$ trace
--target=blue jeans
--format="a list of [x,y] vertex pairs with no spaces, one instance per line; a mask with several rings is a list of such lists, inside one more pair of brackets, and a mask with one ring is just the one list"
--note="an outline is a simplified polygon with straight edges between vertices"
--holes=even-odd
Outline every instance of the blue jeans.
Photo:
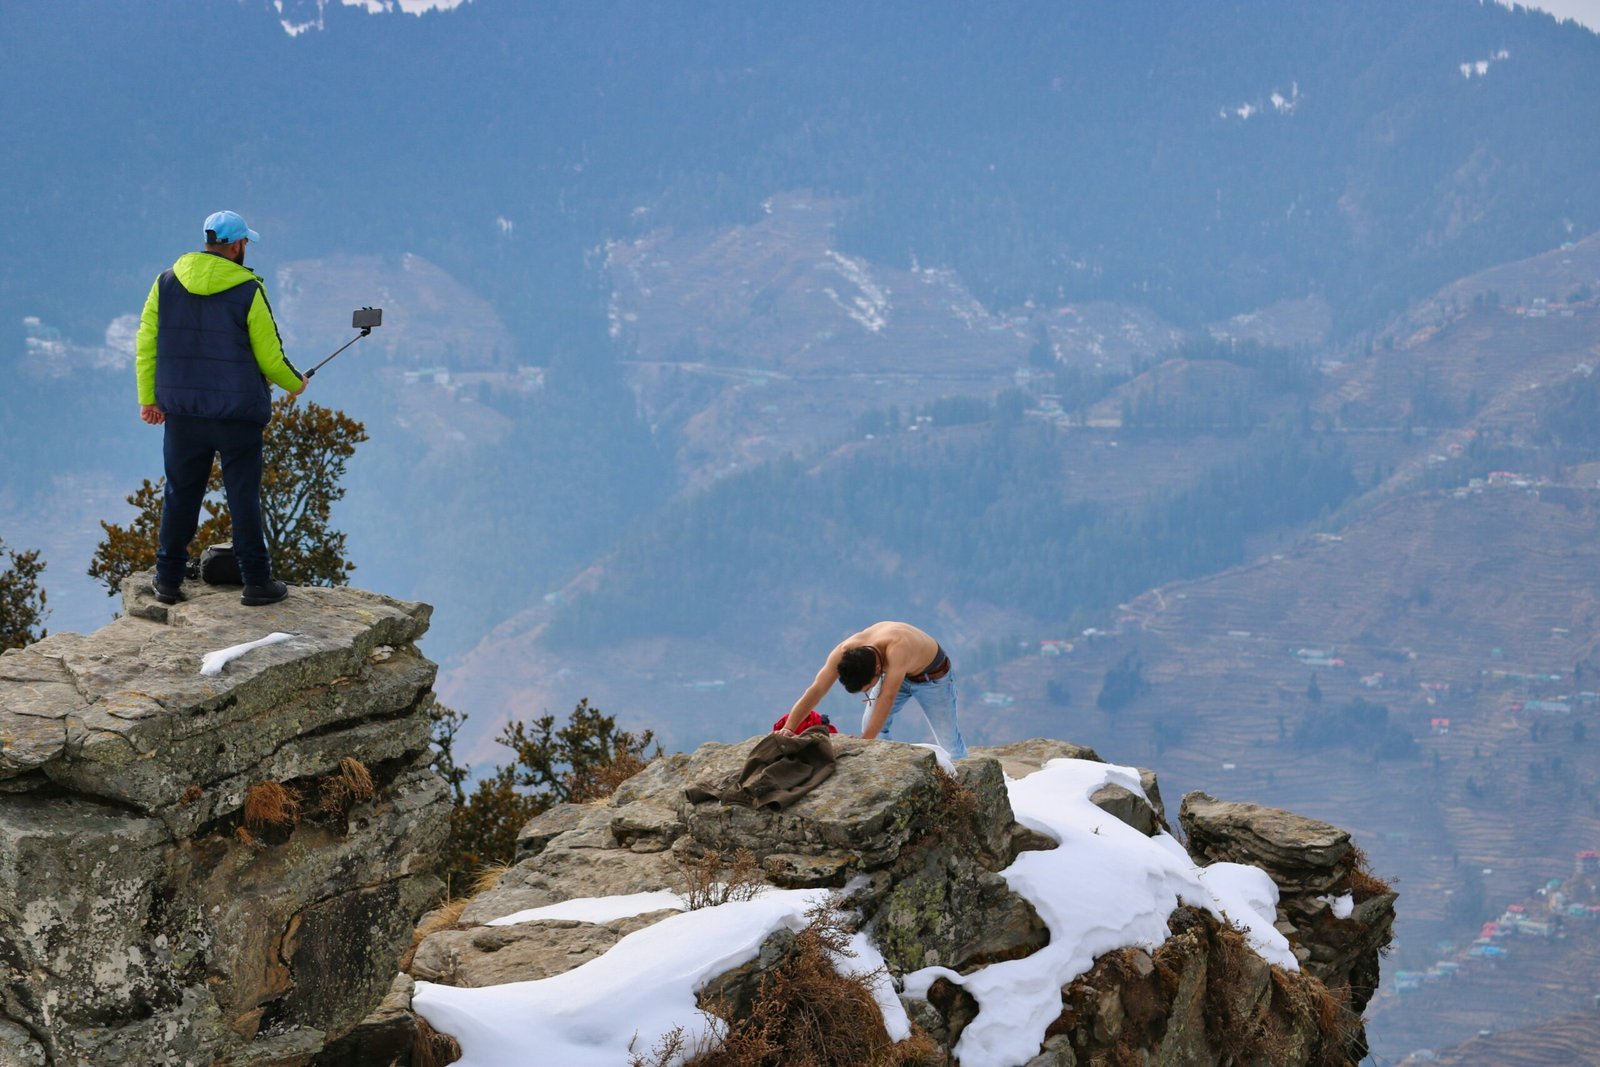
[[[907,701],[915,697],[924,715],[935,742],[947,752],[953,760],[967,757],[967,749],[957,722],[957,701],[953,668],[940,679],[922,683],[903,681],[879,736],[889,740],[895,718]],[[873,706],[869,703],[863,716],[863,733],[871,716]]]
[[220,457],[225,494],[232,523],[234,551],[245,585],[265,584],[272,576],[264,533],[260,501],[263,470],[263,427],[247,421],[168,415],[164,424],[163,454],[166,479],[155,576],[166,583],[178,584],[184,575],[214,457]]

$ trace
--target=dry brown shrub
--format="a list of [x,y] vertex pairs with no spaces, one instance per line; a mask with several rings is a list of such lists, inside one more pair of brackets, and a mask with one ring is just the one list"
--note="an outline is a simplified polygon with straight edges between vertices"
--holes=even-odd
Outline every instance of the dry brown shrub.
[[462,1050],[458,1042],[452,1036],[435,1031],[422,1015],[414,1015],[416,1031],[411,1058],[411,1067],[443,1067],[461,1058]]
[[[695,1067],[887,1067],[916,1060],[902,1060],[884,1028],[881,1013],[871,990],[880,973],[843,975],[834,967],[835,958],[852,956],[844,917],[835,904],[825,903],[814,908],[785,958],[760,980],[748,1015],[729,1020],[726,1034],[719,1046],[688,1061]],[[709,1005],[715,1013],[720,1005]]]
[[679,863],[688,885],[683,897],[687,910],[696,910],[735,901],[751,900],[760,894],[765,887],[756,858],[749,849],[739,848],[734,853],[731,863],[725,863],[720,850],[708,850],[695,859]]
[[621,751],[609,762],[592,769],[582,776],[569,776],[570,801],[576,803],[588,802],[610,797],[625,782],[647,767],[652,759],[631,751]]
[[978,812],[978,800],[976,792],[961,784],[957,778],[942,768],[935,766],[935,775],[939,788],[939,795],[934,808],[931,823],[947,836],[958,838],[964,838],[972,836],[974,822]]
[[196,784],[191,784],[184,790],[179,799],[180,803],[185,804],[192,803],[202,798],[204,794],[202,788]]
[[629,1067],[657,1067],[685,1061],[693,1062],[695,1057],[704,1054],[706,1042],[699,1042],[693,1049],[689,1048],[688,1042],[683,1026],[676,1026],[662,1035],[648,1053],[638,1052],[635,1048],[638,1038],[637,1031],[630,1041],[629,1048],[630,1054]]
[[273,781],[254,783],[247,792],[243,813],[245,826],[253,831],[260,832],[269,828],[291,828],[298,824],[300,795],[292,788]]

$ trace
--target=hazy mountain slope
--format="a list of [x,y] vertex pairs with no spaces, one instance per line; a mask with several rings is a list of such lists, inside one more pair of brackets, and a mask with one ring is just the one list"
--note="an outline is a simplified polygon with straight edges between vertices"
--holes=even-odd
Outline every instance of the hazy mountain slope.
[[[435,491],[418,497],[403,433],[391,434],[384,482],[359,488],[405,502],[393,515],[454,508],[463,534],[488,547],[527,537],[534,514],[541,526],[582,510],[575,496],[556,504],[532,486],[584,483],[625,506],[603,509],[612,521],[644,513],[642,486],[666,496],[688,483],[879,428],[891,408],[937,401],[943,386],[910,385],[932,366],[993,376],[957,389],[990,396],[1042,342],[1057,363],[1082,369],[1057,400],[1070,414],[1173,324],[1221,323],[1309,292],[1339,330],[1375,322],[1374,311],[1456,273],[1599,226],[1593,181],[1600,132],[1581,118],[1592,111],[1597,38],[1574,26],[1457,0],[1284,6],[1025,6],[991,19],[961,8],[470,4],[425,16],[376,18],[340,4],[323,10],[322,29],[290,37],[268,2],[178,1],[153,7],[33,1],[0,10],[0,88],[13,103],[0,165],[11,181],[0,213],[0,323],[37,318],[70,346],[100,346],[110,323],[136,311],[154,273],[193,244],[196,216],[221,202],[243,209],[265,236],[251,261],[273,276],[289,264],[320,262],[331,272],[305,279],[290,328],[297,358],[316,358],[343,337],[344,307],[317,299],[361,267],[410,255],[435,265],[462,286],[454,306],[430,317],[400,291],[386,298],[417,345],[516,365],[590,367],[585,388],[615,399],[626,376],[684,480],[621,453],[638,423],[611,405],[598,426],[579,412],[580,393],[568,391],[560,429],[529,431],[543,475],[521,478],[474,453],[441,465]],[[61,476],[106,476],[110,485],[153,471],[148,439],[116,413],[126,404],[126,371],[76,369],[58,390],[21,378],[34,401],[0,415],[0,441],[18,459],[3,487],[24,511]],[[838,212],[809,280],[762,273],[701,291],[696,316],[746,279],[755,293],[696,334],[671,328],[659,298],[686,276],[626,250],[692,246],[715,262],[717,235],[764,226],[763,203],[809,188]],[[819,353],[813,316],[798,327],[761,320],[823,302],[847,326],[834,334],[828,367],[869,355],[888,387],[787,390],[781,378],[729,392],[675,369],[723,351],[741,368],[765,350],[797,366]],[[576,543],[597,538],[558,530],[571,545],[529,569],[493,546],[478,572],[517,574],[485,595],[479,580],[467,618],[501,619],[585,562]],[[453,578],[421,577],[414,595],[455,588],[472,568],[386,521],[393,538],[360,539],[383,576],[450,561]],[[854,274],[900,299],[898,347],[849,317],[877,307]],[[634,299],[638,331],[606,338],[625,264],[659,304]],[[323,401],[372,410],[350,374],[318,391]],[[13,371],[36,356],[19,334],[0,335],[0,369]],[[111,435],[102,448],[57,414],[64,409]],[[1017,323],[1027,298],[1055,317]],[[591,464],[594,440],[618,449]]]
[[[199,204],[221,199],[250,210],[280,261],[335,252],[421,253],[493,300],[524,344],[572,337],[586,314],[584,256],[610,235],[756,217],[761,201],[781,190],[809,186],[850,199],[842,250],[888,264],[955,266],[983,300],[1007,305],[1031,296],[1140,298],[1176,316],[1218,318],[1312,290],[1329,293],[1343,322],[1478,266],[1600,227],[1600,195],[1587,180],[1600,156],[1592,115],[1600,38],[1544,16],[1461,0],[1325,5],[1143,3],[1102,8],[1038,3],[981,19],[962,6],[866,9],[852,5],[474,4],[420,18],[378,18],[333,4],[320,31],[289,38],[271,4],[187,0],[150,7],[68,1],[12,4],[0,15],[0,88],[16,104],[1,158],[16,204],[1,224],[7,320],[36,313],[81,338],[127,307],[147,275],[186,243]],[[97,241],[93,257],[71,251],[89,230]]]
[[[1415,1063],[1432,1063],[1442,1067],[1464,1067],[1468,1065],[1493,1063],[1507,1067],[1558,1067],[1565,1064],[1594,1062],[1600,1058],[1600,1034],[1595,1027],[1592,1010],[1583,1010],[1534,1026],[1511,1028],[1476,1036],[1456,1047],[1440,1050],[1434,1059],[1417,1059]],[[1489,1021],[1498,1022],[1498,1011],[1487,1017]]]

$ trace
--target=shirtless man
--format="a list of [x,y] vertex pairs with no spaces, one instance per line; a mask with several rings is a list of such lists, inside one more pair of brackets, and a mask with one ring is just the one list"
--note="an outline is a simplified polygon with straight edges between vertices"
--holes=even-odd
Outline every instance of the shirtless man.
[[863,717],[862,736],[889,738],[891,721],[908,699],[915,696],[937,743],[955,760],[968,755],[957,722],[956,693],[949,659],[936,640],[922,630],[903,622],[885,621],[874,624],[844,640],[832,650],[815,679],[791,710],[781,730],[790,735],[838,679],[851,694],[867,691],[868,708]]

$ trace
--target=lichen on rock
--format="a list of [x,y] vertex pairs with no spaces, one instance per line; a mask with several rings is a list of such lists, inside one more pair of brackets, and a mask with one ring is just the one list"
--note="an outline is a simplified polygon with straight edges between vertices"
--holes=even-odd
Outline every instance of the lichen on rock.
[[[124,583],[124,615],[92,635],[58,634],[0,657],[0,1047],[24,1064],[30,1055],[58,1067],[236,1062],[302,1064],[359,1022],[384,998],[417,918],[441,890],[432,868],[448,824],[449,790],[431,768],[428,718],[435,667],[416,650],[431,609],[351,589],[296,588],[281,605],[245,610],[233,592],[189,584],[190,600],[157,610],[145,574]],[[293,819],[267,828],[244,826],[245,797],[262,782],[285,787],[306,801]],[[211,678],[199,672],[205,654],[274,632],[291,633],[291,640],[251,650]]]

